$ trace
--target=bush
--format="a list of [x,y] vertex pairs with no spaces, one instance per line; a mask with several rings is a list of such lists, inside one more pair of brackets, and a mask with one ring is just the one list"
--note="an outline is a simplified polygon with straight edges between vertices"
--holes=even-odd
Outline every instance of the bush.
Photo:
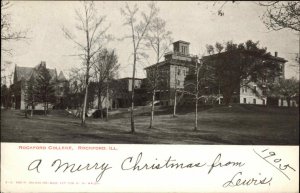
[[101,109],[103,110],[97,109],[92,115],[93,118],[101,118],[102,113],[104,118],[105,116],[106,118],[106,109]]

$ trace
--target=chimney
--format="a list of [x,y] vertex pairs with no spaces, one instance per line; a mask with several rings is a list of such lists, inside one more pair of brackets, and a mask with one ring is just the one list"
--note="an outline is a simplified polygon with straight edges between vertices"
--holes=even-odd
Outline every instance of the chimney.
[[278,53],[279,52],[275,51],[275,57],[278,57]]

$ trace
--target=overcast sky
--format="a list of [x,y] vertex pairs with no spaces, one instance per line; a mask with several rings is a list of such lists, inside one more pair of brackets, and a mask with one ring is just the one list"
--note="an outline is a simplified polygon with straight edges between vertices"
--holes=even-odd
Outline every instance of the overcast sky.
[[[259,41],[261,46],[266,47],[273,55],[276,50],[281,58],[282,56],[289,61],[286,66],[286,77],[289,78],[293,76],[298,77],[297,70],[289,66],[297,63],[294,60],[299,50],[299,36],[294,32],[289,30],[273,31],[268,31],[259,17],[263,14],[264,8],[260,7],[253,2],[227,3],[224,9],[225,14],[222,18],[216,14],[217,10],[222,4],[215,6],[210,2],[173,2],[166,1],[156,3],[160,9],[159,16],[167,21],[167,29],[172,32],[173,41],[182,40],[190,42],[190,53],[200,55],[204,53],[206,44],[215,44],[216,41],[221,42],[225,42],[231,40],[236,43],[244,42],[250,39],[254,41]],[[74,29],[75,22],[74,9],[79,7],[80,3],[75,1],[59,2],[43,1],[44,2],[35,1],[29,1],[25,2],[20,1],[12,3],[10,10],[13,27],[17,29],[28,29],[28,40],[24,41],[20,41],[6,45],[14,50],[13,56],[2,56],[2,60],[8,60],[12,62],[7,71],[12,71],[15,65],[32,67],[36,65],[41,61],[46,61],[47,68],[55,68],[59,71],[61,70],[67,75],[70,68],[75,66],[79,66],[81,62],[78,58],[69,56],[77,52],[73,44],[68,40],[64,36],[61,29],[64,26],[71,30]],[[124,21],[120,12],[120,8],[125,6],[125,2],[120,1],[116,2],[111,1],[109,2],[95,2],[100,15],[106,15],[106,24],[111,26],[107,32],[117,38],[121,38],[130,33],[130,28],[123,25]],[[120,73],[120,77],[132,76],[132,58],[130,57],[132,46],[129,40],[117,41],[108,42],[106,46],[116,50],[121,66]],[[148,64],[138,65],[137,77],[145,77],[144,69]],[[144,9],[149,2],[129,2],[130,5],[137,3],[140,8]],[[149,62],[149,65],[154,61],[152,57]]]

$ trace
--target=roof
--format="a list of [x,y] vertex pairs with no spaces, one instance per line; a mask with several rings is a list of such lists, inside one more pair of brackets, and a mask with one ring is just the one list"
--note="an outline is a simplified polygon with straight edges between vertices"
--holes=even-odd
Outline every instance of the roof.
[[[125,77],[123,78],[119,78],[119,80],[122,80],[125,79],[123,80],[128,79],[132,79],[132,77]],[[135,78],[135,80],[143,80],[145,78]]]
[[190,43],[185,41],[179,40],[177,41],[172,43],[174,44],[179,43],[190,44]]
[[[211,59],[225,56],[231,53],[242,53],[252,55],[254,55],[258,53],[254,51],[242,50],[235,50],[233,51],[227,52],[229,51],[219,53],[206,56],[203,57],[204,61],[206,59]],[[262,58],[276,61],[281,62],[286,62],[288,61],[283,58],[279,57],[277,57],[273,56],[268,53],[267,53],[263,55]]]
[[[16,66],[15,69],[15,73],[16,79],[15,81],[25,80],[27,81],[31,78],[32,74],[33,76],[36,72],[37,67],[38,69],[38,65],[34,67],[24,67]],[[51,69],[47,68],[49,72],[52,79],[52,80],[57,78],[57,74],[56,69]],[[60,74],[62,79],[64,78],[66,80],[63,74]]]
[[193,63],[192,61],[185,61],[181,60],[171,59],[172,60],[164,61],[160,62],[149,66],[144,68],[146,70],[150,68],[152,68],[158,65],[159,66],[172,65],[185,66],[185,65]]
[[33,72],[33,69],[35,68],[27,67],[22,67],[16,66],[15,69],[15,73],[17,74],[15,74],[17,78],[17,81],[19,81],[23,79],[25,80],[29,80]]
[[67,80],[64,75],[62,71],[61,70],[57,78],[59,81],[66,81]]

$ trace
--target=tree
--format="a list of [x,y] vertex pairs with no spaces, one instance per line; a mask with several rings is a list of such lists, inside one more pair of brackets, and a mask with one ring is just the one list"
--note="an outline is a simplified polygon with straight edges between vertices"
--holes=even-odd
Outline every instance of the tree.
[[224,47],[221,43],[217,42],[216,41],[215,47],[217,52],[220,53],[223,51]]
[[154,69],[148,77],[150,84],[152,94],[151,111],[150,123],[149,128],[152,128],[153,124],[154,116],[154,106],[155,96],[156,90],[158,85],[157,82],[161,77],[158,77],[162,74],[158,73],[158,64],[161,59],[167,51],[169,47],[169,46],[172,42],[171,36],[171,32],[166,30],[166,22],[162,19],[158,17],[155,17],[150,25],[148,33],[146,37],[148,43],[148,47],[151,47],[155,54],[156,58],[156,64],[157,64],[154,68]]
[[137,15],[139,10],[136,4],[135,4],[133,8],[129,7],[128,3],[126,3],[125,9],[121,9],[121,13],[124,17],[125,21],[124,25],[127,25],[131,30],[131,36],[128,36],[131,38],[133,47],[133,64],[132,81],[131,102],[131,132],[133,133],[135,132],[134,117],[134,96],[135,82],[136,64],[137,62],[143,54],[141,51],[148,29],[149,30],[151,22],[152,22],[155,17],[157,13],[157,10],[154,4],[155,3],[150,3],[149,6],[149,10],[150,10],[148,14],[142,12],[142,18],[140,22],[138,22]]
[[206,45],[206,48],[207,52],[209,55],[214,54],[214,47],[211,45]]
[[[259,48],[259,42],[254,42],[249,39],[246,43],[236,44],[232,42],[227,42],[225,48],[225,52],[209,56],[203,57],[203,60],[206,65],[211,66],[211,72],[214,76],[215,84],[219,84],[221,92],[223,96],[224,102],[227,106],[231,101],[232,97],[235,92],[239,92],[240,86],[244,86],[248,87],[249,82],[257,82],[261,81],[267,77],[269,79],[274,79],[280,75],[281,71],[281,63],[286,61],[282,59],[273,59],[269,53],[268,53],[266,48]],[[264,84],[257,84],[261,86],[265,86],[268,82],[264,82]],[[248,88],[252,89],[251,87]]]
[[54,82],[51,80],[52,78],[48,69],[44,66],[39,66],[37,70],[36,82],[35,91],[34,91],[36,94],[37,102],[41,102],[44,103],[44,114],[47,115],[48,107],[49,103],[51,102],[55,102],[55,97]]
[[270,91],[270,95],[273,96],[285,99],[287,102],[289,108],[291,106],[290,102],[292,99],[296,99],[296,100],[299,105],[299,81],[294,78],[290,78],[292,79],[281,79],[274,84],[269,87]]
[[5,85],[1,85],[1,107],[3,107],[7,109],[8,108],[12,105],[10,103],[11,93],[11,89],[9,88],[4,84]]
[[[98,55],[97,62],[94,66],[94,76],[96,83],[98,102],[98,109],[102,110],[102,104],[104,97],[102,99],[102,96],[104,92],[102,91],[106,90],[106,100],[108,100],[109,94],[109,84],[110,80],[111,80],[117,76],[119,67],[120,66],[118,63],[118,58],[113,49],[113,51],[109,51],[105,49]],[[107,112],[106,117],[108,120],[108,108],[106,108]],[[101,112],[101,118],[103,118],[103,114]]]
[[6,54],[10,55],[12,54],[11,52],[12,50],[3,45],[6,45],[4,44],[13,41],[17,41],[22,40],[26,38],[27,32],[23,30],[17,30],[12,26],[13,22],[12,23],[10,12],[9,14],[9,9],[12,5],[13,4],[9,1],[1,1],[1,56],[2,54],[1,63],[1,79],[6,78],[5,73],[5,64],[11,65],[10,64],[12,63],[9,61],[4,61],[3,59],[3,55]]
[[191,99],[195,101],[195,113],[194,130],[195,132],[198,128],[198,108],[199,100],[204,99],[206,101],[209,95],[210,94],[208,89],[213,87],[215,84],[213,75],[211,72],[210,66],[202,62],[204,61],[197,59],[199,58],[194,56],[193,61],[195,65],[190,67],[190,74],[187,75],[185,79],[185,83],[183,93],[188,96],[190,96],[193,98]]
[[[294,30],[300,32],[300,2],[298,1],[267,1],[265,2],[260,2],[256,3],[258,6],[265,7],[264,13],[261,17],[262,20],[268,29],[274,30],[289,29]],[[222,3],[217,12],[219,16],[223,16],[225,15],[224,10],[224,6],[230,1],[226,1],[224,2],[220,2]],[[232,4],[236,4],[239,2],[233,1],[232,0]],[[213,6],[215,6],[219,3],[218,2],[214,2]]]
[[[68,94],[69,102],[69,107],[72,108],[76,108],[74,109],[81,108],[82,111],[82,105],[83,105],[82,101],[84,100],[85,87],[84,86],[85,78],[84,74],[84,69],[72,68],[69,74],[70,79],[69,96]],[[82,114],[82,112],[79,113]],[[81,117],[82,119],[82,116]]]
[[267,27],[268,29],[275,30],[280,30],[286,28],[287,28],[300,32],[300,2],[298,1],[270,1],[268,2],[259,2],[260,7],[261,6],[266,7],[266,10],[262,18],[264,23]]
[[[289,29],[298,32],[299,36],[299,53],[297,54],[296,61],[297,61],[299,66],[298,65],[298,69],[300,65],[300,2],[298,1],[268,1],[264,2],[260,2],[256,3],[257,5],[265,8],[264,12],[260,17],[263,22],[268,29],[276,31],[284,29]],[[230,1],[225,1],[224,3],[223,1],[221,6],[218,10],[218,15],[220,16],[224,16],[224,12],[223,10],[224,6]],[[218,2],[214,2],[214,6],[219,3]],[[235,1],[234,1],[231,2],[237,4],[239,3]]]
[[40,91],[36,89],[36,82],[34,78],[34,76],[31,76],[29,80],[26,82],[25,93],[25,117],[27,117],[27,110],[29,105],[31,105],[31,118],[33,115],[33,113],[35,101],[39,92]]
[[85,39],[85,42],[83,43],[76,39],[76,37],[69,31],[65,28],[62,29],[66,37],[74,43],[78,48],[80,53],[75,55],[80,57],[82,61],[82,65],[84,66],[85,74],[85,92],[82,111],[82,126],[85,126],[85,117],[87,105],[88,93],[88,88],[90,76],[90,71],[93,65],[97,62],[96,58],[98,53],[99,54],[103,47],[104,40],[106,39],[105,34],[108,28],[103,26],[106,17],[97,15],[97,11],[93,2],[87,1],[82,2],[83,11],[75,10],[76,16],[77,21],[78,19],[78,23],[76,26],[76,30],[81,33]]
[[[13,29],[11,20],[10,15],[8,12],[8,9],[12,6],[10,1],[1,1],[1,44],[2,45],[3,42],[2,41],[10,41],[12,40],[17,41],[26,38],[26,32],[24,31],[14,31]],[[5,49],[1,46],[1,52],[2,51],[10,51],[6,49]]]

